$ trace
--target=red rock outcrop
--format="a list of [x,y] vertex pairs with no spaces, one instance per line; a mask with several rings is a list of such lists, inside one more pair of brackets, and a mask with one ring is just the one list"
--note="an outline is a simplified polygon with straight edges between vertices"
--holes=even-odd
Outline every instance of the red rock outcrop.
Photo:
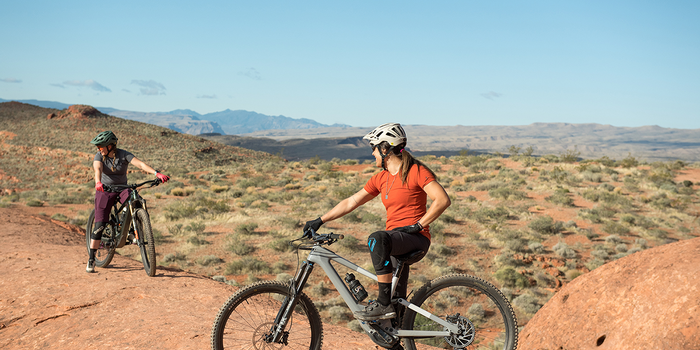
[[519,350],[550,349],[700,349],[700,272],[700,237],[661,246],[634,254],[602,266],[577,278],[563,288],[530,320],[521,333]]
[[68,108],[59,112],[58,114],[52,113],[48,114],[47,119],[58,119],[71,118],[82,119],[99,117],[106,116],[93,107],[88,105],[73,105]]

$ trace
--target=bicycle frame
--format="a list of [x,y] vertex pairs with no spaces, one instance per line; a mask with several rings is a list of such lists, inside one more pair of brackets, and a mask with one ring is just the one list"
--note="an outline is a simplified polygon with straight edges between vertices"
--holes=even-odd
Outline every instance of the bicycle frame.
[[[316,244],[310,247],[302,247],[298,249],[310,250],[307,260],[302,265],[292,281],[293,296],[292,300],[285,300],[272,329],[272,341],[278,341],[283,337],[282,332],[298,299],[298,295],[303,289],[315,265],[319,265],[335,287],[347,305],[353,312],[363,310],[364,306],[356,301],[347,286],[331,263],[334,262],[346,267],[377,282],[377,276],[322,246]],[[382,331],[393,337],[404,338],[421,338],[444,337],[460,332],[458,326],[436,316],[400,297],[397,301],[404,306],[422,315],[443,326],[447,330],[441,331],[402,330],[391,327],[382,327]],[[360,325],[368,333],[373,334],[377,331],[370,324],[378,321],[366,322],[361,321]],[[392,280],[392,294],[395,289],[398,280],[396,268]]]
[[[116,212],[111,215],[115,215],[114,222],[118,224],[123,224],[119,233],[118,231],[119,239],[117,243],[117,248],[120,248],[124,246],[130,227],[137,228],[134,219],[134,214],[137,208],[141,208],[146,209],[146,200],[141,197],[135,187],[130,186],[128,187],[124,186],[124,189],[131,189],[129,196],[124,203],[115,202],[113,206]],[[119,220],[119,215],[126,207],[127,209],[126,214],[122,220]],[[138,243],[140,246],[140,234],[135,228],[134,231]]]

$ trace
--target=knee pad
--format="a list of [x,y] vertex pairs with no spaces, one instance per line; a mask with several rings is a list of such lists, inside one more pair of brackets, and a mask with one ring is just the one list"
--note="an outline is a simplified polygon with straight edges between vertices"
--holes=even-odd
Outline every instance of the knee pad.
[[391,273],[393,269],[390,258],[391,248],[391,239],[386,231],[378,231],[371,234],[368,239],[368,244],[375,271],[378,275],[383,274]]
[[91,239],[94,240],[101,240],[103,231],[104,231],[104,225],[101,223],[95,223],[100,225],[95,229],[93,231],[91,234]]

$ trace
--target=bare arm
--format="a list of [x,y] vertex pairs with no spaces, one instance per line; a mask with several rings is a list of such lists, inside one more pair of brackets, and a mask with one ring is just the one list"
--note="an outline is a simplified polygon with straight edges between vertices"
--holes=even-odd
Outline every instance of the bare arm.
[[136,166],[146,172],[153,175],[156,173],[156,170],[151,167],[140,160],[138,158],[134,157],[131,161],[131,165],[132,164]]
[[424,216],[418,222],[423,226],[427,226],[438,218],[451,204],[451,200],[442,186],[436,181],[432,181],[423,188],[424,190],[432,201],[432,203]]
[[93,161],[93,163],[95,182],[96,184],[100,182],[101,182],[101,177],[103,170],[102,172],[103,167],[103,163],[100,161]]
[[334,220],[343,216],[351,212],[358,207],[364,204],[375,197],[368,193],[364,188],[359,191],[351,196],[338,203],[335,207],[320,217],[324,223]]

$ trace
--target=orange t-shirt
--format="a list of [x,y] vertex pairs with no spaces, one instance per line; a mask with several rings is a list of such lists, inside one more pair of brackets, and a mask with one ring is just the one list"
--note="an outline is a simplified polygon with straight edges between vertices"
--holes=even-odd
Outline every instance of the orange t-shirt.
[[[392,175],[386,170],[374,175],[369,179],[364,188],[368,193],[374,196],[381,195],[381,199],[387,211],[387,215],[386,230],[412,225],[418,222],[426,213],[427,194],[423,189],[424,186],[435,180],[434,176],[424,167],[414,164],[409,171],[406,183],[402,183],[400,173]],[[430,239],[429,226],[427,224],[420,233]]]

